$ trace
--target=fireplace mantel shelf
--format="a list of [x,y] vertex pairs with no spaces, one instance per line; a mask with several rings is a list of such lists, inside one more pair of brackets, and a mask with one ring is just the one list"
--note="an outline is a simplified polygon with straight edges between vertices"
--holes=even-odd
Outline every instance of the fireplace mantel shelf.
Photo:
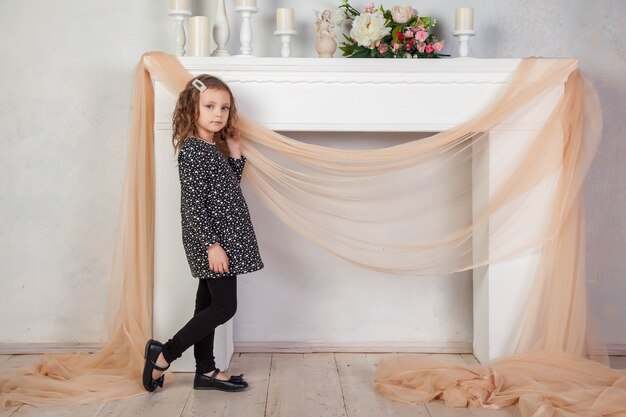
[[220,71],[228,74],[227,80],[236,80],[240,82],[268,82],[287,83],[300,82],[317,83],[322,82],[335,83],[339,82],[399,84],[408,83],[474,83],[481,84],[504,83],[515,70],[522,59],[474,59],[470,58],[448,59],[355,59],[339,58],[325,59],[317,58],[221,57],[182,57],[180,60],[191,73],[202,73],[208,68],[219,68]]
[[[210,73],[223,79],[233,90],[240,113],[273,130],[280,131],[426,132],[436,132],[451,128],[476,116],[500,94],[522,59],[350,59],[238,57],[183,57],[179,60],[191,74]],[[157,115],[157,130],[169,130],[171,125],[170,94],[157,91],[157,99],[169,101],[157,107],[167,111]],[[514,126],[502,125],[509,130],[524,130],[538,128],[531,117]],[[157,83],[157,88],[164,88]]]

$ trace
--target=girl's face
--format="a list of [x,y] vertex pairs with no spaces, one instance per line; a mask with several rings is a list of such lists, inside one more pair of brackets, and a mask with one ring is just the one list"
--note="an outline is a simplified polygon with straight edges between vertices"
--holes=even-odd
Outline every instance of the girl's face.
[[196,121],[196,130],[201,138],[211,141],[214,133],[219,131],[226,126],[228,120],[230,109],[230,96],[227,91],[220,89],[207,89],[199,94],[198,107],[198,118]]

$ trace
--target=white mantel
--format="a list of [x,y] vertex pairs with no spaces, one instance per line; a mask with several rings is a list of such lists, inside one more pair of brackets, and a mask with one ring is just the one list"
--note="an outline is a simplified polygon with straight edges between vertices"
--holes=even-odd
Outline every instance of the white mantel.
[[[197,74],[207,72],[220,76],[234,91],[241,111],[272,129],[282,131],[322,131],[437,132],[451,127],[477,114],[484,104],[488,103],[508,79],[520,63],[519,59],[334,59],[306,58],[202,58],[184,57],[180,59],[189,71]],[[407,103],[407,110],[395,108],[393,114],[387,114],[383,117],[362,117],[375,111],[372,107],[376,105],[371,91],[376,91],[379,110],[390,107],[390,102]],[[427,103],[417,112],[408,108],[410,103],[418,101],[415,91],[419,91],[419,101]],[[168,128],[169,121],[164,113],[157,119],[162,121],[161,128]],[[419,89],[407,88],[408,84]]]
[[[218,76],[228,83],[236,98],[239,112],[275,131],[326,132],[437,132],[454,126],[475,116],[498,95],[519,64],[519,59],[443,59],[439,60],[403,59],[235,58],[185,58],[180,60],[192,74],[208,73]],[[190,278],[180,239],[178,177],[171,147],[171,115],[175,98],[156,80],[156,196],[155,292],[154,313],[155,337],[164,339],[171,336],[188,318],[196,283]],[[527,278],[535,266],[536,256],[529,255],[474,271],[473,306],[473,344],[450,342],[405,344],[392,340],[371,345],[372,350],[398,350],[467,351],[472,349],[481,361],[512,353],[517,335],[510,329],[517,329],[531,284]],[[289,346],[310,346],[314,349],[357,350],[369,349],[366,342],[324,339],[272,343],[267,341],[255,347],[259,350],[289,350]],[[537,129],[563,91],[560,84],[520,118],[520,123],[504,129],[525,131]],[[216,331],[216,356],[219,367],[225,368],[233,351],[232,321]],[[473,163],[473,172],[489,172],[496,162],[486,157]],[[475,207],[486,204],[492,190],[474,190],[472,200]],[[193,355],[188,351],[183,360],[175,362],[177,370],[193,370]],[[280,252],[273,251],[269,257],[264,255],[266,266],[286,262]],[[475,251],[489,251],[489,242],[476,240]],[[275,233],[273,228],[254,225],[265,233]],[[268,319],[260,317],[252,326],[263,326]],[[288,250],[298,252],[298,245],[289,245]],[[255,350],[254,344],[248,344],[241,349]],[[283,239],[277,234],[272,240]]]

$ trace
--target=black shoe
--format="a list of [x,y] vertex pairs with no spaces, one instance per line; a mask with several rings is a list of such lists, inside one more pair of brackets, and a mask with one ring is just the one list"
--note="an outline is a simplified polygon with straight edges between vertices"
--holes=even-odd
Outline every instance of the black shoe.
[[161,367],[156,364],[157,359],[163,348],[163,344],[157,341],[150,339],[146,344],[144,358],[146,359],[144,365],[142,381],[145,389],[150,392],[153,392],[158,386],[163,387],[164,379],[164,375],[162,375],[156,380],[152,378],[152,371],[155,369],[159,371],[166,371],[170,365],[166,367]]
[[243,378],[243,374],[236,376],[231,376],[229,380],[225,381],[217,379],[216,378],[220,371],[219,369],[215,369],[210,377],[203,374],[196,374],[194,380],[193,388],[197,390],[218,390],[232,392],[241,391],[248,387],[248,383]]

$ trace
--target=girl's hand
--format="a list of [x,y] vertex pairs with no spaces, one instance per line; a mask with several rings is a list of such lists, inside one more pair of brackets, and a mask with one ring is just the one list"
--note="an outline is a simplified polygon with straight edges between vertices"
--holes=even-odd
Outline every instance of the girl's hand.
[[209,268],[212,272],[221,273],[229,273],[229,261],[228,257],[226,253],[219,243],[215,243],[207,249],[208,256]]
[[228,148],[229,148],[230,156],[236,159],[240,159],[241,157],[240,145],[241,137],[239,130],[237,129],[232,137],[228,137],[226,140]]

